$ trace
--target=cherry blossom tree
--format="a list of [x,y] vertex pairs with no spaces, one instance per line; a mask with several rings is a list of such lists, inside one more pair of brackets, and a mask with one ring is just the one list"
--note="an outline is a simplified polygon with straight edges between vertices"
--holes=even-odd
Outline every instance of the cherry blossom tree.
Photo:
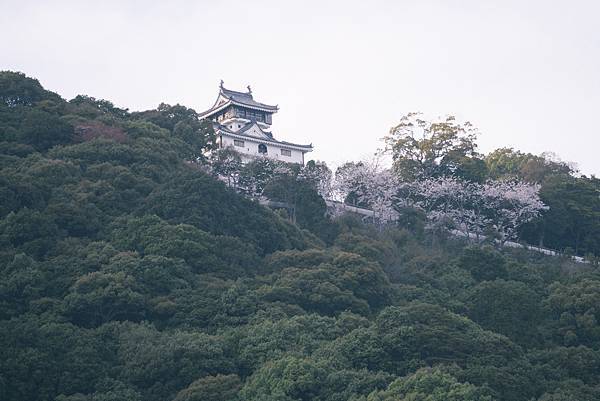
[[336,172],[334,187],[334,192],[338,200],[360,207],[368,208],[374,212],[374,218],[380,222],[385,223],[398,219],[398,213],[394,207],[394,198],[398,188],[398,182],[396,176],[391,173],[389,169],[382,169],[376,160],[371,162],[348,163],[340,167]]
[[212,152],[209,159],[209,163],[212,173],[221,180],[226,182],[228,186],[236,188],[238,186],[240,173],[242,167],[242,163],[240,154],[229,146],[228,148],[220,149]]
[[359,203],[359,199],[366,191],[365,184],[374,174],[370,165],[362,162],[348,162],[341,166],[336,170],[333,188],[333,196],[335,200],[353,205],[354,206],[361,206]]
[[539,192],[540,186],[536,184],[529,184],[519,181],[489,181],[480,187],[480,196],[485,207],[488,215],[494,227],[500,238],[501,243],[517,238],[519,228],[524,224],[539,216],[541,212],[548,209],[539,196]]
[[266,185],[278,176],[295,174],[292,168],[289,164],[283,162],[263,157],[260,158],[257,158],[245,164],[240,171],[240,181],[239,190],[249,196],[254,197],[260,197]]
[[331,171],[325,162],[311,160],[298,172],[298,179],[302,181],[308,181],[324,200],[332,197],[333,187],[333,177]]
[[400,183],[394,201],[394,205],[399,211],[408,208],[415,208],[423,211],[427,218],[427,228],[433,231],[437,231],[449,229],[455,229],[467,235],[471,233],[479,235],[486,223],[480,212],[477,188],[477,184],[452,177],[439,177]]
[[428,222],[428,228],[432,230],[449,229],[454,229],[466,236],[481,239],[486,229],[491,228],[496,231],[502,244],[517,237],[519,228],[539,215],[543,210],[547,209],[539,197],[539,186],[516,181],[489,181],[483,184],[475,183],[451,177],[441,177],[400,183],[394,203],[397,209],[405,207],[414,207],[425,212]]

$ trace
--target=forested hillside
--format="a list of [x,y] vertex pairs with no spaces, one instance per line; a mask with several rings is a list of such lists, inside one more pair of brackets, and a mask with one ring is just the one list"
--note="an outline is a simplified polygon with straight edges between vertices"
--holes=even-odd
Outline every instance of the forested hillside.
[[[205,159],[204,151],[212,148],[213,133],[191,108],[162,104],[155,110],[133,113],[87,95],[67,101],[43,88],[36,80],[19,73],[0,72],[0,400],[97,401],[390,401],[394,400],[461,401],[592,401],[600,398],[600,274],[595,264],[573,264],[569,258],[550,258],[524,252],[498,250],[488,243],[467,244],[443,233],[426,230],[422,216],[406,214],[392,224],[368,224],[351,215],[327,216],[318,181],[308,178],[314,162],[301,171],[292,169],[261,185],[260,192],[295,205],[294,217],[262,207],[215,178],[232,163]],[[555,203],[547,202],[555,220],[566,219],[565,226],[544,227],[552,241],[568,240],[592,253],[597,245],[593,178],[575,177],[569,170],[540,179]],[[513,151],[486,158],[486,174],[533,174]],[[249,165],[239,179],[256,190],[256,165]],[[567,212],[583,217],[580,223],[569,220]],[[530,234],[535,242],[539,227],[530,227]],[[514,171],[500,171],[511,164]]]

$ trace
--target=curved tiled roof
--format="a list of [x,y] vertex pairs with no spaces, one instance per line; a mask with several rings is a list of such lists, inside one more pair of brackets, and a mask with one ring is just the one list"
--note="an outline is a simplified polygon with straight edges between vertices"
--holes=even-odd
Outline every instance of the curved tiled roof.
[[[278,111],[278,106],[269,105],[255,101],[253,98],[251,91],[245,92],[234,91],[224,88],[221,84],[219,95],[214,105],[208,110],[199,114],[201,118],[208,115],[218,110],[220,110],[232,104],[273,113]],[[226,98],[225,102],[221,101]]]

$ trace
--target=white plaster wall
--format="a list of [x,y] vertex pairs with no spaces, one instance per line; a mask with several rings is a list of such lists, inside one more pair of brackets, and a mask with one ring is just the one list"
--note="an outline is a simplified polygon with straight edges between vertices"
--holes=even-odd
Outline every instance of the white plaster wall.
[[230,119],[225,122],[221,122],[221,125],[222,124],[234,132],[236,132],[247,124],[249,120],[234,118],[235,119]]
[[[244,156],[257,157],[262,157],[266,156],[258,152],[258,144],[263,143],[267,146],[267,153],[266,157],[291,163],[304,164],[303,156],[301,151],[282,147],[291,151],[291,156],[285,156],[281,154],[281,147],[267,142],[261,142],[258,138],[255,142],[254,140],[243,139],[244,143],[244,147],[234,146],[234,138],[222,135],[222,146],[226,147],[230,146]],[[251,160],[249,158],[245,161]]]

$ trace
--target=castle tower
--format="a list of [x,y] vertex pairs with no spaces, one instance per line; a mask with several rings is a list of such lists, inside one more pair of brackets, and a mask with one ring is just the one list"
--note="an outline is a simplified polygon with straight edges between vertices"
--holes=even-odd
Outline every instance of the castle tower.
[[247,92],[240,92],[226,89],[221,81],[218,97],[214,105],[208,110],[200,114],[200,118],[213,120],[219,148],[231,147],[241,154],[243,161],[247,162],[257,157],[266,157],[291,163],[304,164],[304,154],[313,150],[312,145],[302,145],[276,140],[270,130],[272,122],[272,115],[278,111],[278,106],[268,105],[254,100],[250,86],[247,87]]

